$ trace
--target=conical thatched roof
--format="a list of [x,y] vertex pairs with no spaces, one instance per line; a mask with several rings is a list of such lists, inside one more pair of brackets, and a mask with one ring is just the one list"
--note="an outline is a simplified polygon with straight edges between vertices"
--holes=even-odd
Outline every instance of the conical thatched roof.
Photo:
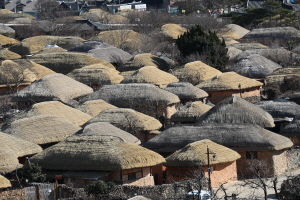
[[105,85],[95,92],[93,94],[89,95],[82,100],[83,102],[90,100],[102,99],[107,102],[118,107],[130,107],[152,105],[167,105],[179,102],[179,98],[175,95],[171,93],[161,89],[151,84],[143,84],[134,83],[130,84],[125,84]]
[[85,84],[88,85],[100,85],[113,84],[117,84],[121,82],[124,78],[123,76],[119,75],[119,73],[103,68],[91,68],[83,67],[85,68],[76,69],[66,75],[68,76],[75,80]]
[[35,104],[30,108],[16,115],[7,122],[2,128],[4,129],[10,124],[14,121],[20,119],[37,116],[42,115],[54,115],[59,117],[79,126],[80,126],[92,118],[91,116],[79,110],[70,107],[60,102],[56,101],[47,101],[49,102],[44,102]]
[[167,37],[168,37],[172,39],[178,39],[178,37],[187,31],[187,29],[180,26],[181,25],[173,24],[166,24],[161,27],[161,29],[162,33]]
[[229,46],[234,47],[243,51],[247,50],[256,49],[268,48],[268,47],[262,44],[258,43],[234,43]]
[[193,123],[196,122],[196,119],[200,118],[203,114],[209,111],[212,107],[200,101],[195,101],[197,102],[190,102],[185,105],[181,107],[180,107],[176,113],[172,115],[171,120],[171,121],[176,122],[189,122]]
[[240,89],[245,89],[255,87],[259,87],[263,85],[261,82],[242,76],[234,72],[227,72],[218,75],[212,78],[197,85],[197,87],[198,87],[206,91],[214,91],[233,90],[239,90],[239,86],[240,84]]
[[208,139],[214,142],[232,149],[238,151],[258,151],[279,150],[291,147],[293,144],[290,139],[262,128],[261,126],[248,124],[233,124],[211,123],[209,124],[202,124],[199,126],[182,126],[172,127],[164,131],[155,137],[146,142],[143,146],[156,152],[174,152],[193,142],[200,141],[198,140]]
[[279,39],[288,38],[299,38],[300,36],[300,31],[297,29],[293,27],[274,27],[270,28],[262,28],[254,29],[243,37],[241,38],[244,40],[250,39],[265,38],[281,38]]
[[11,187],[11,184],[9,180],[4,177],[0,175],[0,188],[4,188]]
[[253,124],[257,124],[263,127],[274,127],[274,120],[270,114],[257,106],[237,96],[232,96],[222,101],[216,105],[211,109],[199,118],[199,122],[208,123],[229,123],[234,124],[238,123]]
[[123,130],[131,133],[135,133],[138,131],[147,131],[158,130],[162,125],[159,121],[154,118],[136,111],[131,109],[119,108],[113,108],[111,109],[107,109],[103,111],[93,118],[87,122],[84,126],[94,123],[101,122],[107,122]]
[[286,118],[287,117],[292,118],[298,115],[299,115],[300,111],[300,105],[299,105],[294,102],[286,100],[280,99],[277,100],[261,101],[254,104],[271,114],[274,119],[282,118]]
[[75,69],[81,68],[89,65],[96,64],[102,64],[113,69],[115,69],[113,65],[105,61],[95,58],[84,53],[66,52],[52,52],[54,53],[41,54],[37,54],[33,56],[32,56],[31,60],[37,63],[47,67],[58,73],[61,73],[66,74],[70,72]]
[[292,122],[291,122],[282,129],[280,130],[280,134],[286,137],[298,137],[299,139],[300,135],[300,117],[299,115],[295,117]]
[[135,144],[139,145],[141,143],[140,140],[131,134],[118,128],[107,122],[96,122],[98,123],[93,123],[86,126],[80,134],[80,135],[87,136],[99,136],[103,135],[110,136],[115,136],[120,138],[129,143]]
[[178,68],[179,69],[174,70],[172,74],[176,76],[181,82],[189,82],[193,84],[194,85],[199,84],[199,83],[212,78],[213,77],[221,73],[220,71],[212,67],[211,67],[200,61],[194,61],[196,62],[191,62],[186,64],[182,67]]
[[145,167],[153,166],[165,162],[164,158],[158,154],[135,144],[133,144],[123,141],[121,138],[113,136],[75,136],[68,138],[64,141],[57,144],[45,150],[41,153],[31,158],[31,162],[39,164],[43,169],[56,170],[82,170],[111,171],[115,171]]
[[0,60],[9,60],[16,59],[20,59],[21,57],[20,55],[8,50],[9,49],[1,48],[0,51]]
[[231,47],[231,46],[226,49],[228,49],[227,54],[228,55],[230,59],[234,58],[239,55],[239,54],[243,52],[243,51],[234,47]]
[[[166,158],[166,163],[164,164],[165,166],[182,167],[197,167],[209,165],[208,164],[207,148],[209,148],[209,153],[213,153],[213,154],[209,156],[210,161],[210,165],[214,165],[224,163],[232,162],[240,158],[241,156],[235,151],[211,141],[211,140],[206,139],[200,141],[194,142],[187,145],[183,148],[177,151],[171,155]],[[212,160],[212,155],[216,155],[216,160]]]
[[59,100],[63,102],[66,102],[72,99],[75,99],[80,97],[86,95],[93,93],[93,89],[81,83],[62,74],[51,74],[53,75],[48,75],[33,83],[32,84],[16,94],[13,101],[24,101],[29,102],[33,101],[37,102]]
[[100,100],[95,100],[87,101],[81,104],[77,109],[81,110],[81,111],[90,115],[93,117],[94,117],[104,110],[112,108],[116,108],[116,107],[108,103],[103,100],[99,99]]
[[86,41],[84,42],[83,42],[77,46],[69,50],[69,51],[74,52],[79,52],[86,53],[89,55],[94,57],[105,61],[111,63],[123,63],[127,61],[133,57],[133,56],[126,52],[121,49],[115,47],[104,42],[98,41]]
[[257,54],[253,54],[241,60],[231,67],[230,70],[235,72],[243,76],[251,78],[263,78],[270,74],[281,67],[280,65],[264,57]]
[[67,137],[75,133],[81,129],[80,127],[76,125],[57,116],[51,115],[39,115],[14,121],[9,126],[2,130],[2,131],[15,137],[21,138],[21,139],[32,142],[39,145],[48,143],[59,142],[63,140]]
[[250,32],[250,31],[238,25],[234,24],[228,24],[224,26],[226,27],[224,28],[228,29],[228,30],[233,32],[239,36],[240,37],[235,39],[239,39],[246,35],[246,34]]
[[60,36],[34,36],[36,37],[32,37],[24,39],[21,43],[15,45],[9,48],[9,50],[19,54],[22,55],[29,55],[37,53],[44,49],[45,46],[55,44],[67,50],[73,48],[85,40],[79,37],[75,37],[67,36],[68,37]]
[[[9,173],[15,170],[21,166],[21,163],[20,165],[16,155],[12,149],[10,149],[6,146],[1,145],[0,154],[0,174],[2,174]],[[4,147],[6,148],[3,148]]]
[[143,54],[139,54],[135,56],[127,62],[118,68],[119,71],[130,71],[137,70],[143,67],[148,66],[154,66],[162,70],[164,70],[168,69],[169,65],[165,60],[149,53],[145,53]]
[[208,97],[208,95],[205,91],[198,88],[192,85],[191,83],[187,82],[174,82],[176,83],[172,83],[168,84],[165,90],[172,93],[176,95],[182,100],[186,99],[189,100],[195,99],[199,99],[203,98]]
[[8,37],[5,36],[0,34],[0,42],[2,45],[15,44],[19,43],[19,41],[12,38]]
[[128,74],[124,75],[124,80],[122,80],[122,83],[148,83],[153,84],[161,88],[165,88],[169,83],[178,82],[179,80],[174,76],[173,75],[163,71],[154,66],[145,66],[135,71],[127,72],[123,72]]

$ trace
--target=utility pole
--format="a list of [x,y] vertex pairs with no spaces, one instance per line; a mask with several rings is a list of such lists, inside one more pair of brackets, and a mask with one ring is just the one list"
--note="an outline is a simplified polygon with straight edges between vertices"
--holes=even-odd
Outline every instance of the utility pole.
[[211,176],[212,170],[210,164],[210,156],[208,155],[213,154],[213,161],[216,161],[217,159],[215,153],[211,153],[210,154],[209,149],[207,144],[207,151],[206,155],[207,153],[208,168],[208,185],[211,197],[212,195],[213,197],[213,194],[211,182]]

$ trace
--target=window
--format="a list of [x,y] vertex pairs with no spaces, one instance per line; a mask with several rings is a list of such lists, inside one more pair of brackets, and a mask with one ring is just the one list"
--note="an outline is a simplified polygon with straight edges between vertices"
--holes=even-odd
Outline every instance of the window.
[[136,180],[136,173],[131,173],[129,174],[128,175],[128,180]]
[[246,159],[257,159],[258,157],[257,152],[255,151],[246,151]]

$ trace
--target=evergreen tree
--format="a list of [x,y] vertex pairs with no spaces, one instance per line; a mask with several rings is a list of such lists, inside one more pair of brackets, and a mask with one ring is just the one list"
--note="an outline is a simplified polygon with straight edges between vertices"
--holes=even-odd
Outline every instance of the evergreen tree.
[[27,179],[30,182],[44,182],[46,179],[46,175],[42,173],[42,169],[38,164],[32,163],[28,163],[30,164],[21,171],[21,172],[23,179]]
[[212,31],[205,32],[201,25],[196,25],[182,35],[176,40],[176,44],[181,53],[184,58],[193,54],[197,54],[205,58],[205,62],[211,66],[221,71],[224,71],[226,63],[229,58],[227,54],[228,49],[226,48],[225,41],[219,39],[215,32],[210,32]]

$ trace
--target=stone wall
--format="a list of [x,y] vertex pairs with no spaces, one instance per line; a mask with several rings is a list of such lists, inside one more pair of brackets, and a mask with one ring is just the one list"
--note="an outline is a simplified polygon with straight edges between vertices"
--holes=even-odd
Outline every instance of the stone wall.
[[279,151],[272,151],[273,157],[272,155],[274,166],[274,175],[280,175],[287,171],[288,167],[288,161],[287,152],[286,150],[283,150]]
[[286,154],[287,154],[288,170],[294,169],[299,167],[300,163],[300,148],[295,146],[289,149],[287,149]]
[[147,176],[136,180],[130,181],[124,181],[123,184],[126,185],[144,186],[154,185],[154,177],[152,176]]
[[0,191],[0,199],[3,200],[25,200],[25,189],[18,189],[14,190],[10,190],[4,191]]

